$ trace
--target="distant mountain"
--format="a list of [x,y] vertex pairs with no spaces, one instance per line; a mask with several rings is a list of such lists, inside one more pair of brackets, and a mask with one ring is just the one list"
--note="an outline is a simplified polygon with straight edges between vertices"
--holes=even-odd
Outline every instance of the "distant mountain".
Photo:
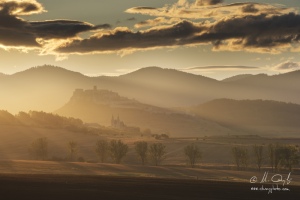
[[5,109],[15,113],[19,111],[40,110],[50,112],[56,109],[68,100],[68,99],[75,87],[85,87],[86,85],[90,86],[91,79],[79,73],[66,70],[62,68],[50,66],[43,66],[29,69],[12,75],[8,75],[4,77],[0,77],[0,98],[1,100],[0,109]]
[[199,75],[190,74],[188,73],[172,69],[164,69],[157,67],[146,67],[148,68],[143,68],[131,73],[118,77],[118,81],[120,81],[125,84],[121,90],[118,88],[111,89],[125,96],[133,97],[144,103],[155,105],[163,107],[173,107],[183,105],[189,105],[210,100],[210,97],[215,95],[215,91],[222,87],[221,83],[216,80]]
[[0,76],[0,109],[5,109],[15,113],[19,111],[38,110],[49,112],[56,110],[66,103],[76,88],[89,89],[96,85],[100,89],[104,89],[114,91],[123,96],[135,99],[146,104],[162,107],[176,107],[196,105],[202,103],[215,99],[223,98],[236,99],[260,99],[299,103],[300,105],[300,72],[298,71],[273,76],[261,75],[252,75],[232,78],[225,81],[219,81],[202,76],[179,71],[172,69],[164,69],[157,67],[144,68],[131,73],[116,77],[108,77],[104,76],[96,77],[88,77],[76,72],[70,71],[59,67],[47,66],[42,66],[29,69],[12,75]]
[[227,133],[237,134],[237,132],[221,126],[214,122],[189,115],[154,106],[141,103],[135,100],[120,96],[118,93],[106,90],[99,90],[95,88],[92,90],[84,90],[78,89],[76,90],[68,103],[55,112],[60,115],[72,117],[78,117],[89,123],[99,123],[108,126],[115,126],[114,119],[118,119],[118,123],[123,124],[123,123],[127,126],[136,127],[140,127],[142,130],[149,129],[154,133],[162,134],[165,133],[169,133],[173,136],[196,136],[213,135]]
[[219,123],[224,124],[242,127],[255,128],[253,129],[264,131],[269,130],[273,130],[274,134],[281,131],[282,135],[289,134],[292,132],[300,134],[300,105],[296,104],[281,102],[266,100],[242,100],[222,99],[218,99],[196,106],[190,107],[188,110],[192,113],[200,117],[215,121]]

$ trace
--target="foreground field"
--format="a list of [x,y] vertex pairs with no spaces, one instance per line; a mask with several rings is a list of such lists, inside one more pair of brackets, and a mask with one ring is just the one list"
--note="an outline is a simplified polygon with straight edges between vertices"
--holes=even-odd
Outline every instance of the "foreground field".
[[[181,179],[194,180],[207,180],[216,181],[239,182],[249,183],[251,177],[256,176],[258,177],[259,181],[263,178],[265,172],[271,171],[270,170],[266,170],[259,172],[257,170],[249,171],[240,171],[227,169],[221,169],[208,167],[194,168],[190,168],[179,166],[149,166],[133,165],[111,164],[89,163],[63,162],[16,160],[0,160],[0,174],[30,174],[69,175],[87,175],[116,176],[141,177]],[[288,185],[296,185],[300,186],[300,176],[298,171],[293,171],[289,177],[293,180]],[[285,180],[289,174],[287,172],[279,172]],[[275,173],[269,172],[269,176],[269,180]]]
[[[129,200],[140,199],[148,200],[159,199],[167,200],[171,199],[175,200],[184,199],[194,200],[205,199],[265,199],[297,199],[300,195],[300,186],[289,186],[289,191],[274,191],[270,194],[266,191],[254,191],[250,189],[255,186],[260,187],[259,185],[255,185],[248,183],[224,182],[211,181],[189,180],[149,178],[122,177],[77,175],[0,175],[0,191],[1,199],[9,200],[14,199],[46,200],[51,199],[69,199],[74,200],[81,199],[131,199]],[[264,187],[273,187],[267,185]]]

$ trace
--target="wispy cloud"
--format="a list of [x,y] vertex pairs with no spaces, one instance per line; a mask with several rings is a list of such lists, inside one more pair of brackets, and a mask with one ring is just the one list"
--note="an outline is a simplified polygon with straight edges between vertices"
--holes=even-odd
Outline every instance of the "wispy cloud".
[[258,67],[250,66],[244,66],[234,65],[230,66],[227,65],[223,66],[210,66],[196,67],[192,67],[184,69],[185,70],[187,71],[192,70],[190,71],[197,70],[220,70],[235,69],[235,70],[238,69],[245,70],[254,69],[258,69]]
[[287,61],[282,63],[281,63],[273,67],[275,68],[272,68],[276,71],[290,71],[299,70],[300,68],[300,62],[297,62]]
[[143,21],[140,22],[135,24],[135,28],[154,27],[155,26],[170,24],[172,24],[180,22],[182,20],[179,18],[168,18],[162,17],[158,17],[154,19],[150,19]]
[[272,15],[285,14],[296,10],[292,8],[287,8],[276,5],[257,3],[241,3],[223,4],[219,4],[223,1],[216,0],[196,1],[194,3],[190,3],[187,1],[181,0],[176,3],[172,5],[166,5],[160,8],[146,7],[136,7],[130,8],[126,10],[127,13],[140,14],[159,17],[179,18],[194,19],[211,19],[218,20],[225,17],[233,17],[237,16],[239,17],[251,15],[258,15],[263,14],[268,15]]

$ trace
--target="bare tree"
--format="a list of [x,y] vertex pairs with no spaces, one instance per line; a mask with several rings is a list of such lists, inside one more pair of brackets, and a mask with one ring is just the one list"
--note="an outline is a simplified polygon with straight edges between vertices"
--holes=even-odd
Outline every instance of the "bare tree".
[[104,163],[106,161],[108,153],[109,148],[109,144],[107,140],[98,140],[96,143],[96,153],[98,156],[101,162]]
[[68,157],[70,161],[76,160],[76,156],[78,151],[78,144],[76,142],[72,141],[68,142],[67,146],[69,154]]
[[275,145],[273,144],[269,144],[268,147],[268,154],[270,163],[272,170],[272,172],[274,172],[275,160]]
[[242,169],[242,167],[245,168],[247,168],[248,164],[248,158],[249,160],[248,154],[248,150],[246,148],[238,147],[237,146],[232,148],[232,154],[234,158],[238,170]]
[[275,167],[276,171],[279,171],[280,167],[282,166],[286,168],[290,171],[292,171],[293,166],[299,163],[299,152],[296,146],[290,145],[275,145],[277,146],[275,150],[275,159],[276,157]]
[[144,141],[138,141],[140,142],[136,142],[135,145],[135,150],[141,160],[142,164],[143,165],[144,165],[147,158],[148,147],[148,143]]
[[110,151],[112,159],[114,160],[116,164],[122,163],[121,162],[122,160],[125,155],[127,154],[128,150],[128,145],[123,143],[121,140],[112,140],[110,143]]
[[276,144],[274,147],[274,166],[275,172],[281,171],[280,170],[282,163],[282,154],[283,146],[279,144]]
[[293,166],[299,163],[299,152],[296,146],[290,145],[286,145],[282,148],[281,153],[281,155],[282,163],[291,173]]
[[48,155],[48,142],[47,138],[43,137],[44,138],[39,138],[32,142],[32,143],[29,149],[29,152],[34,159],[41,160],[46,160]]
[[187,146],[184,149],[185,156],[187,157],[189,165],[193,168],[194,166],[195,168],[196,163],[202,158],[202,154],[199,148],[196,144],[191,144]]
[[261,169],[263,158],[263,146],[261,145],[254,145],[253,147],[254,155],[255,153],[256,162],[259,172]]
[[149,154],[150,158],[155,166],[157,166],[161,164],[162,160],[166,159],[165,158],[166,151],[165,150],[166,146],[160,143],[155,143],[151,145],[150,144]]

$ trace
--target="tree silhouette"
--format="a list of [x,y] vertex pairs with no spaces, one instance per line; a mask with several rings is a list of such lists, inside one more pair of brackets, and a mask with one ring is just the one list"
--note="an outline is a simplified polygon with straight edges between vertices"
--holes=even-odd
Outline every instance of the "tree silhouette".
[[237,146],[232,148],[232,154],[238,170],[242,169],[242,167],[245,168],[247,168],[248,164],[248,158],[249,160],[248,154],[248,150],[246,148],[238,147]]
[[109,148],[109,144],[107,140],[98,140],[96,143],[96,148],[95,150],[97,155],[102,163],[104,163],[106,160],[108,153]]
[[69,142],[68,142],[67,146],[69,154],[68,157],[69,160],[72,161],[76,160],[76,157],[78,149],[78,144],[76,142],[72,141],[71,141]]
[[127,154],[128,150],[128,145],[124,144],[121,140],[112,140],[110,143],[110,150],[111,156],[114,161],[116,164],[120,164],[124,156]]
[[199,148],[196,144],[191,144],[187,146],[184,149],[185,156],[187,157],[189,165],[193,168],[194,166],[195,168],[196,163],[202,158],[202,154]]
[[39,138],[37,139],[33,142],[32,143],[29,149],[29,152],[34,159],[41,160],[46,160],[48,155],[48,142],[47,138],[43,137],[44,138]]
[[147,157],[148,147],[148,143],[144,141],[138,141],[140,142],[136,142],[135,145],[135,150],[141,160],[142,164],[143,165],[144,165]]
[[272,171],[273,172],[274,172],[275,162],[275,145],[273,144],[269,144],[268,147],[268,154],[271,167]]
[[293,166],[299,163],[300,158],[299,157],[299,152],[296,146],[290,145],[282,145],[276,144],[274,154],[275,171],[278,172],[282,166],[283,167],[287,168],[290,171],[292,171]]
[[166,151],[165,150],[166,146],[160,143],[155,143],[151,145],[150,144],[149,154],[150,158],[155,166],[157,166],[161,164],[162,160],[166,159],[165,158]]
[[256,162],[259,172],[261,169],[263,158],[263,146],[261,145],[254,145],[253,148],[254,153],[256,161]]

